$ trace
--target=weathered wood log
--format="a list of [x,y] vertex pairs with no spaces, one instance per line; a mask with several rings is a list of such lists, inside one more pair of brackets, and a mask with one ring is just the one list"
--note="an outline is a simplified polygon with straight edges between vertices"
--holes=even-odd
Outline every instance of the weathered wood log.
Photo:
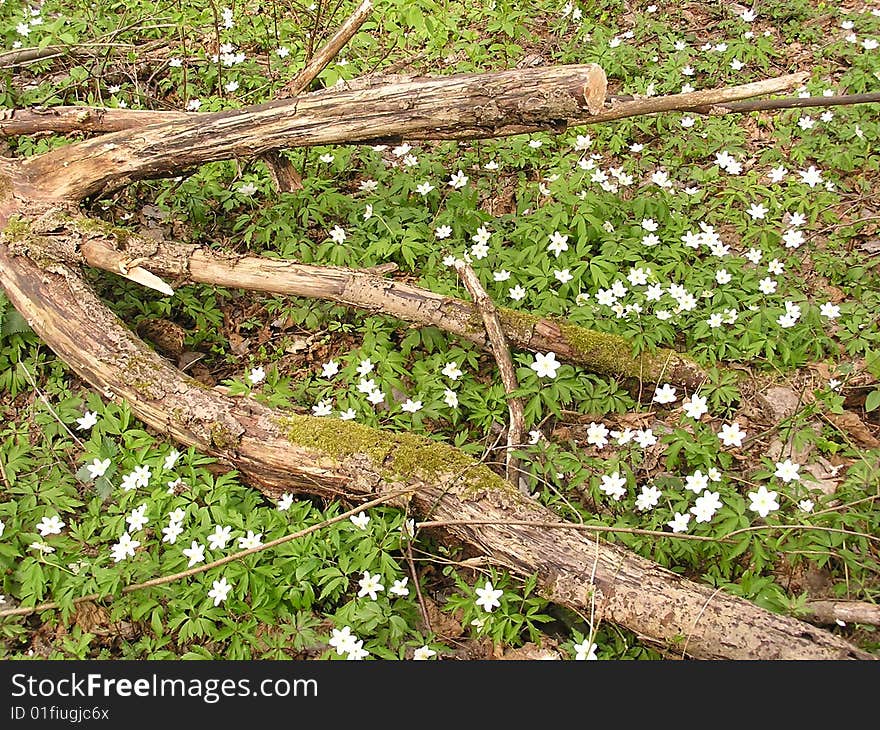
[[590,64],[479,74],[465,74],[394,84],[382,84],[354,91],[332,89],[287,100],[270,102],[246,109],[204,114],[166,124],[148,125],[87,140],[19,161],[12,166],[13,184],[20,197],[43,200],[74,200],[119,189],[134,181],[173,175],[192,166],[237,157],[253,157],[277,149],[371,140],[378,137],[405,136],[411,139],[454,139],[495,137],[550,129],[560,131],[572,120],[585,119],[602,109],[606,90],[605,74],[598,65]]
[[805,610],[804,618],[812,623],[823,625],[833,625],[839,622],[848,623],[857,623],[875,626],[880,626],[880,605],[861,601],[836,600],[828,599],[817,599],[808,601],[804,606]]
[[492,560],[523,576],[537,574],[542,590],[551,601],[586,612],[595,604],[598,618],[620,624],[671,653],[706,658],[749,659],[819,659],[874,658],[835,635],[792,618],[771,613],[750,602],[692,582],[622,548],[572,532],[529,527],[518,523],[556,521],[555,514],[528,498],[486,466],[448,445],[406,433],[388,433],[358,424],[273,410],[249,398],[233,398],[208,389],[174,369],[148,348],[96,297],[75,270],[59,263],[52,274],[0,243],[0,273],[11,301],[55,353],[92,386],[126,400],[140,419],[178,441],[225,461],[271,499],[292,490],[333,497],[374,496],[412,486],[411,508],[419,517],[437,520],[496,520],[502,524],[475,527],[457,523],[446,528],[450,534],[483,550]]
[[[344,305],[387,314],[418,325],[434,326],[488,349],[490,345],[480,313],[472,303],[433,292],[371,273],[338,267],[325,267],[299,264],[285,260],[229,254],[205,247],[161,241],[126,231],[114,231],[111,227],[82,218],[68,218],[68,225],[75,233],[83,259],[71,258],[70,263],[82,263],[116,273],[125,261],[135,260],[148,270],[171,281],[201,283],[327,300]],[[530,313],[499,307],[498,312],[504,335],[514,347],[540,352],[554,351],[559,358],[599,373],[655,382],[661,378],[695,392],[706,379],[706,372],[687,355],[663,347],[634,357],[631,344],[622,336],[597,331],[558,319],[541,317]],[[62,247],[48,242],[39,246],[45,254],[58,258]],[[34,244],[22,239],[15,244],[26,249]]]

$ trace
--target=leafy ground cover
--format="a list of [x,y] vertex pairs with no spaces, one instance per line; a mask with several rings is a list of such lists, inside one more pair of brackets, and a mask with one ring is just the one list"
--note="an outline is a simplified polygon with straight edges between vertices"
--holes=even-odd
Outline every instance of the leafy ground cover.
[[[636,352],[663,346],[690,352],[710,373],[699,390],[602,376],[557,361],[554,354],[513,352],[530,440],[520,450],[521,486],[570,521],[618,529],[603,535],[666,567],[781,612],[808,617],[810,599],[831,597],[875,603],[878,598],[880,342],[878,328],[877,106],[857,105],[718,116],[676,113],[503,140],[314,148],[284,153],[303,176],[303,190],[278,194],[262,161],[214,163],[176,180],[140,183],[88,205],[90,214],[147,233],[305,262],[366,268],[395,263],[393,277],[466,299],[452,264],[466,257],[496,303],[626,336]],[[68,658],[445,658],[526,657],[653,659],[662,655],[617,626],[555,606],[467,548],[442,543],[398,509],[377,507],[202,573],[121,594],[122,588],[173,575],[327,521],[348,507],[291,494],[272,505],[212,460],[144,428],[125,406],[87,388],[48,351],[4,299],[0,299],[0,595],[0,611],[54,601],[59,608],[0,620],[0,656]],[[331,86],[367,74],[483,71],[552,63],[600,63],[614,93],[649,96],[742,83],[800,69],[813,75],[795,94],[818,96],[873,91],[880,80],[880,7],[767,0],[756,11],[729,3],[474,3],[385,1],[314,86]],[[502,467],[507,398],[491,355],[442,332],[317,301],[234,292],[215,287],[180,287],[170,299],[97,272],[92,282],[117,313],[168,358],[206,384],[317,415],[430,435]],[[81,104],[213,112],[271,99],[353,4],[74,3],[48,0],[43,5],[0,4],[7,49],[69,49],[3,71],[2,106]],[[77,137],[10,138],[6,154],[33,155]],[[844,623],[831,628],[872,652],[880,648],[873,625]],[[73,601],[91,594],[118,596],[112,601]]]

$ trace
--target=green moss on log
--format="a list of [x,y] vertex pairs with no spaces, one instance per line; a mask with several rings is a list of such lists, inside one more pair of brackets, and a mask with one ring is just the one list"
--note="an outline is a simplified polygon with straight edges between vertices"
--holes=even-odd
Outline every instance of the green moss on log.
[[444,483],[454,482],[465,496],[483,491],[502,491],[516,493],[515,488],[483,464],[450,445],[412,434],[383,431],[359,424],[332,418],[292,415],[282,419],[279,424],[291,443],[319,451],[340,462],[361,455],[368,456],[377,474],[387,481],[409,483],[416,481]]

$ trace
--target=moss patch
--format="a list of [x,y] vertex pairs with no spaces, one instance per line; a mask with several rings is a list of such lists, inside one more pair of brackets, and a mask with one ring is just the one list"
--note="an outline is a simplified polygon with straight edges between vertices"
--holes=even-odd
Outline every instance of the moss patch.
[[498,490],[516,492],[515,488],[483,464],[447,444],[412,434],[388,432],[337,419],[292,415],[284,418],[278,423],[291,443],[320,451],[339,461],[358,455],[368,455],[380,477],[388,481],[409,482],[416,480],[428,482],[446,481],[452,479],[465,490],[465,495],[481,491]]
[[641,375],[640,359],[633,356],[631,344],[623,337],[557,321],[561,333],[576,359],[598,371],[635,377]]

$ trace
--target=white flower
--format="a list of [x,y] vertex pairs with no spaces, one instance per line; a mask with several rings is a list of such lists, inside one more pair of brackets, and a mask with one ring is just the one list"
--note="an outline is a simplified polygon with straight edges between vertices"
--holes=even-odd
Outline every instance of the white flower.
[[457,408],[459,404],[458,397],[454,391],[450,389],[445,389],[444,394],[444,401],[446,405],[452,408]]
[[29,545],[29,549],[36,550],[44,554],[50,554],[55,552],[55,548],[48,545],[48,544],[41,542],[34,542]]
[[407,586],[408,578],[404,576],[403,578],[395,581],[389,591],[392,595],[404,597],[408,596],[410,592]]
[[246,537],[238,537],[238,544],[240,549],[245,550],[256,548],[262,546],[262,533],[255,533],[248,529]]
[[812,512],[815,506],[813,500],[807,499],[799,501],[798,505],[799,509],[805,512]]
[[359,182],[359,190],[363,192],[374,192],[378,187],[378,181],[371,179],[366,179]]
[[353,408],[349,408],[344,411],[340,411],[339,418],[343,420],[352,420],[356,418],[356,413]]
[[86,467],[92,480],[96,479],[103,475],[109,467],[111,463],[110,459],[99,460],[96,457],[91,464],[86,465]]
[[500,602],[499,600],[503,593],[502,589],[495,589],[490,581],[487,581],[482,589],[476,587],[476,593],[478,597],[476,601],[476,605],[481,607],[487,612],[491,612],[496,607],[500,607]]
[[840,310],[839,306],[834,304],[830,302],[826,302],[820,306],[820,315],[829,319],[837,318],[840,314]]
[[808,115],[804,115],[798,120],[797,124],[802,130],[806,130],[811,129],[815,125],[815,121],[812,117]]
[[567,243],[569,236],[562,234],[558,231],[554,231],[549,238],[548,250],[554,253],[557,258],[558,258],[560,254],[569,248]]
[[697,494],[699,494],[708,487],[709,478],[700,471],[702,470],[696,470],[693,474],[685,477],[685,488]]
[[783,166],[779,166],[770,170],[768,177],[771,183],[777,183],[781,181],[788,173],[787,169]]
[[54,534],[60,534],[61,531],[65,524],[57,515],[50,517],[43,517],[40,522],[36,525],[36,529],[43,537]]
[[746,64],[738,59],[733,59],[730,64],[731,68],[736,71],[741,70]]
[[691,518],[690,514],[676,512],[672,520],[668,521],[666,524],[671,528],[674,533],[681,533],[686,531]]
[[632,286],[639,286],[647,284],[648,277],[651,273],[651,269],[647,269],[631,267],[627,278]]
[[0,536],[1,538],[3,534],[5,529],[5,524],[1,519],[0,522]]
[[287,511],[292,506],[294,499],[294,495],[288,493],[281,496],[278,501],[276,506],[279,511]]
[[87,430],[93,427],[98,422],[97,413],[90,411],[86,411],[86,413],[80,418],[76,420],[78,430]]
[[777,492],[773,491],[768,491],[764,485],[761,485],[757,492],[752,492],[747,495],[751,501],[750,509],[758,513],[761,517],[765,517],[771,512],[779,509],[779,505],[776,500]]
[[536,353],[535,360],[530,366],[536,373],[539,378],[549,377],[554,379],[561,364],[556,361],[556,356],[554,352],[549,352],[546,354]]
[[416,649],[413,655],[413,660],[428,660],[436,655],[436,651],[432,650],[429,646],[425,645]]
[[427,195],[436,188],[430,182],[426,181],[416,187],[416,192],[423,196],[427,196]]
[[371,361],[372,360],[368,358],[361,361],[356,369],[357,373],[362,376],[365,376],[374,370],[374,366]]
[[383,402],[385,398],[385,396],[383,392],[379,390],[375,390],[368,394],[367,400],[373,405],[377,405]]
[[442,374],[447,377],[454,381],[458,379],[463,373],[459,368],[457,362],[453,361],[446,364],[441,371]]
[[126,517],[126,521],[129,525],[129,532],[136,532],[143,528],[150,520],[144,515],[148,505],[144,503],[134,510]]
[[369,515],[364,511],[351,516],[350,515],[350,520],[354,525],[363,530],[365,530],[367,526],[370,521]]
[[784,264],[777,259],[772,259],[768,264],[768,270],[770,274],[777,275],[781,275],[784,271]]
[[371,218],[373,214],[373,204],[366,204],[365,209],[363,215],[363,220],[367,220]]
[[239,83],[234,80],[224,84],[224,88],[226,92],[231,93],[235,92],[239,87]]
[[585,638],[580,644],[574,644],[575,654],[576,652],[575,660],[597,660],[596,651],[596,645],[589,640],[589,638]]
[[501,282],[506,281],[510,278],[511,274],[509,271],[503,269],[499,271],[493,272],[493,280],[496,282]]
[[823,183],[824,181],[820,170],[811,165],[807,170],[798,171],[802,182],[808,185],[812,188],[819,184]]
[[640,429],[636,431],[633,438],[640,447],[644,449],[652,446],[657,443],[657,438],[650,427],[646,429]]
[[862,45],[865,50],[873,50],[877,49],[880,44],[877,39],[871,38],[866,38],[862,40]]
[[290,54],[290,49],[285,46],[281,46],[276,49],[276,53],[279,58],[285,58]]
[[216,525],[213,533],[212,533],[207,536],[210,550],[219,550],[225,548],[231,536],[231,526],[224,526]]
[[652,401],[661,404],[666,404],[674,402],[677,398],[676,393],[676,389],[668,383],[667,383],[660,387],[656,388],[653,396]]
[[331,378],[336,375],[339,371],[339,367],[338,363],[331,359],[331,360],[323,364],[322,365],[322,377],[327,378]]
[[111,546],[111,552],[114,562],[119,562],[127,557],[133,557],[135,553],[135,549],[140,546],[140,542],[132,539],[128,533],[124,533],[116,544]]
[[745,436],[745,432],[740,427],[738,423],[734,422],[735,423],[723,425],[718,435],[724,446],[733,446],[740,447]]
[[776,469],[774,475],[786,483],[793,481],[799,481],[800,477],[799,473],[800,465],[788,459],[781,462],[776,462]]
[[455,189],[459,189],[467,185],[469,178],[460,170],[452,175],[448,183],[451,186]]
[[192,99],[188,101],[186,106],[186,110],[195,112],[201,107],[202,103],[199,99]]
[[351,633],[351,626],[346,626],[340,630],[334,628],[331,633],[331,637],[328,643],[331,647],[335,648],[338,656],[349,652],[354,643],[358,638]]
[[576,151],[585,151],[591,146],[592,142],[592,138],[588,135],[577,135],[575,142],[573,146]]
[[703,494],[695,500],[695,505],[689,510],[695,517],[698,523],[710,521],[714,515],[716,511],[722,507],[718,492],[712,492],[706,489]]
[[640,494],[637,496],[635,505],[638,510],[645,511],[654,508],[658,503],[662,495],[661,491],[654,486],[643,485]]
[[401,406],[401,410],[406,411],[404,412],[414,413],[422,409],[423,405],[421,400],[413,400],[408,398]]
[[363,575],[359,582],[360,589],[357,595],[359,597],[370,596],[371,600],[377,600],[377,593],[384,590],[384,586],[381,582],[381,578],[376,574],[372,574],[368,571],[364,571]]
[[470,250],[470,254],[473,258],[477,260],[481,260],[487,257],[489,252],[488,245],[479,243],[471,246]]
[[602,448],[607,445],[609,431],[607,427],[601,423],[591,422],[587,429],[587,443]]
[[318,417],[329,416],[332,412],[332,402],[329,400],[323,400],[312,406],[313,415]]
[[436,228],[434,232],[437,239],[443,239],[447,238],[451,235],[452,231],[451,227],[447,225],[441,225]]
[[368,656],[369,652],[363,648],[363,640],[356,640],[349,646],[347,660],[362,660]]
[[215,607],[225,600],[232,588],[231,584],[229,584],[223,575],[220,580],[213,581],[212,588],[208,593],[208,597],[213,599]]
[[768,211],[768,209],[762,204],[752,204],[747,211],[748,215],[753,219],[764,219]]
[[30,28],[29,24],[25,23],[20,23],[16,26],[16,30],[18,34],[24,36],[28,36],[30,32]]
[[189,559],[188,567],[191,567],[196,564],[204,562],[205,558],[204,551],[205,550],[204,545],[199,544],[196,540],[192,540],[191,547],[183,550],[183,555]]
[[772,294],[776,291],[777,287],[777,283],[773,279],[769,277],[765,277],[759,281],[758,287],[760,292],[766,295]]
[[790,248],[797,249],[805,240],[803,232],[793,228],[788,230],[783,234],[782,239],[785,244],[786,248]]
[[722,480],[722,474],[717,468],[713,467],[708,469],[708,476],[711,481],[718,482]]
[[554,270],[554,276],[562,285],[570,281],[574,278],[571,274],[569,268],[559,270]]
[[337,225],[330,231],[329,236],[336,244],[340,245],[344,243],[347,237],[347,235],[344,229]]
[[601,478],[600,492],[601,491],[611,497],[618,502],[626,493],[626,478],[620,475],[619,471],[615,471],[609,475],[603,475]]
[[683,402],[683,409],[686,415],[695,420],[699,420],[702,416],[708,412],[707,399],[708,398],[695,394]]
[[265,370],[261,367],[255,367],[249,372],[248,377],[252,385],[256,385],[263,381],[266,375]]

